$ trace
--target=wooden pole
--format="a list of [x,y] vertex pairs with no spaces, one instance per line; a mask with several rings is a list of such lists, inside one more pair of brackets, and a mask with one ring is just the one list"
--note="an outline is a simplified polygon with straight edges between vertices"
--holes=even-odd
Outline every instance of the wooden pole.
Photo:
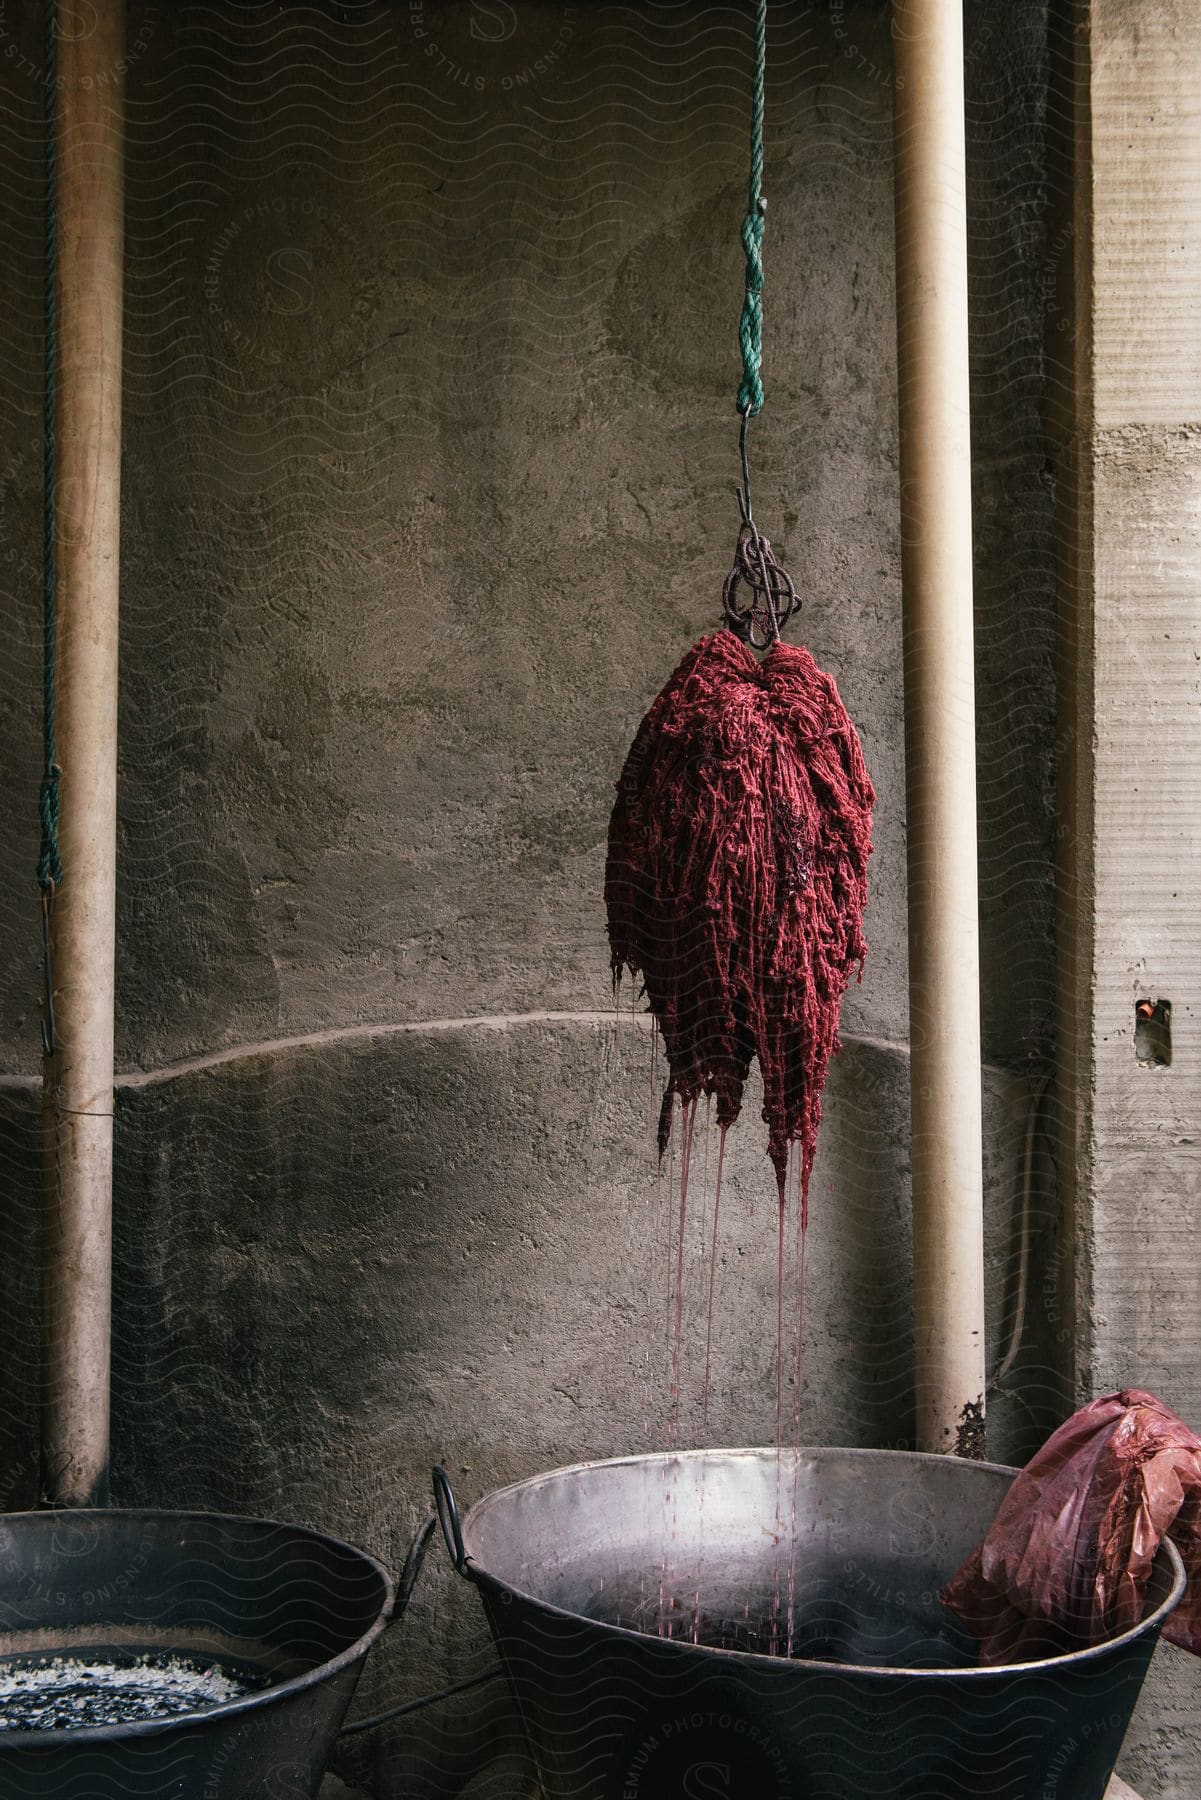
[[982,1456],[985,1379],[981,1085],[976,817],[972,558],[962,0],[895,0],[895,195],[907,804],[912,1148],[918,1441],[922,1449]]
[[123,175],[123,0],[93,0],[85,10],[62,8],[58,45],[57,146],[57,709],[63,875],[49,925],[57,1045],[43,1066],[47,1128],[43,1285],[42,1489],[46,1500],[61,1505],[103,1504],[107,1497],[110,1358],[119,526],[122,344]]

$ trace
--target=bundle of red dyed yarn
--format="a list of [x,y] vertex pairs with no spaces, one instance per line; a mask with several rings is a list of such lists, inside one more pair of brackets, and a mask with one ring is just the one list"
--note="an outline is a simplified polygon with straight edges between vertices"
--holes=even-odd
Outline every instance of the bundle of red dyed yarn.
[[610,824],[605,891],[614,982],[627,970],[642,977],[651,1012],[661,1028],[669,1073],[658,1130],[660,1155],[668,1143],[676,1097],[686,1106],[703,1094],[716,1096],[718,1123],[724,1128],[737,1118],[752,1057],[760,1060],[769,1148],[782,1200],[791,1144],[800,1143],[802,1198],[807,1201],[828,1060],[837,1050],[841,1001],[853,970],[861,971],[867,947],[861,931],[874,794],[856,732],[833,682],[805,648],[776,643],[761,662],[733,630],[723,629],[701,638],[686,654],[643,720],[626,760]]

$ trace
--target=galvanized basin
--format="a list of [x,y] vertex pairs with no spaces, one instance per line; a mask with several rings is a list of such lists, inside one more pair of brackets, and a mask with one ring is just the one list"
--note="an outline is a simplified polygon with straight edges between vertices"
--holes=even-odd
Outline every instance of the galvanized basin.
[[974,1640],[938,1605],[937,1591],[983,1534],[1016,1471],[943,1457],[884,1451],[735,1449],[632,1457],[558,1470],[488,1495],[473,1507],[460,1527],[448,1483],[436,1479],[435,1491],[455,1565],[479,1590],[527,1730],[546,1800],[1015,1800],[1102,1800],[1161,1625],[1184,1589],[1184,1567],[1169,1544],[1156,1561],[1145,1619],[1137,1628],[1101,1646],[1033,1663],[985,1669],[974,1662]]
[[317,1787],[366,1657],[392,1616],[394,1592],[389,1574],[375,1559],[331,1537],[294,1525],[204,1513],[103,1511],[11,1514],[0,1518],[0,1665],[10,1670],[50,1658],[187,1656],[255,1671],[262,1689],[201,1711],[136,1722],[52,1729],[0,1731],[0,1800],[309,1800]]

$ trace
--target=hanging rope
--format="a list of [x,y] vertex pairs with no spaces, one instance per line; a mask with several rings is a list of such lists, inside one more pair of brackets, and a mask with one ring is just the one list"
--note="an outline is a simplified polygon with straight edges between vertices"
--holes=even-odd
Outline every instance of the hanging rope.
[[762,379],[762,293],[764,281],[762,256],[766,203],[761,191],[764,160],[764,127],[767,0],[755,0],[755,34],[748,209],[742,224],[741,238],[746,257],[745,295],[739,329],[743,376],[737,399],[737,409],[744,415],[757,415],[765,401]]
[[741,417],[739,444],[743,485],[736,491],[742,521],[733,566],[723,591],[723,609],[727,625],[753,649],[761,650],[779,642],[782,628],[801,605],[793,585],[753,518],[747,444],[748,425],[763,406],[762,357],[762,292],[764,280],[762,258],[766,204],[761,191],[764,162],[764,127],[767,0],[755,0],[755,30],[748,207],[740,232],[746,255],[745,295],[739,330],[743,372],[736,403]]
[[64,877],[59,842],[61,768],[57,759],[56,726],[57,583],[56,544],[57,241],[57,0],[45,0],[45,115],[43,466],[43,769],[39,792],[40,848],[36,874],[41,891],[41,908],[44,997],[41,1031],[44,1055],[53,1056],[57,1049],[50,937],[50,921],[55,895]]
[[43,770],[39,799],[41,846],[36,876],[44,895],[51,897],[64,878],[58,837],[60,810],[60,769],[57,760],[56,731],[56,453],[57,317],[56,294],[57,253],[56,238],[57,168],[56,120],[57,56],[57,0],[46,0],[45,93],[45,166],[43,468]]

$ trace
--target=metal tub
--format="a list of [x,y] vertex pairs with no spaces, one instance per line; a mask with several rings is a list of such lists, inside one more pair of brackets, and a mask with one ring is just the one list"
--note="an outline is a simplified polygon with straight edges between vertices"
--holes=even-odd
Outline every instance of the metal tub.
[[640,1456],[558,1470],[490,1494],[459,1523],[449,1485],[438,1471],[436,1497],[455,1565],[478,1589],[524,1721],[546,1800],[944,1800],[1102,1800],[1163,1621],[1183,1592],[1184,1568],[1171,1544],[1156,1559],[1145,1618],[1137,1628],[1101,1646],[1035,1662],[985,1669],[974,1662],[974,1642],[939,1605],[937,1591],[984,1534],[1016,1471],[944,1457],[882,1451],[737,1449]]
[[392,1615],[394,1592],[388,1572],[371,1557],[335,1539],[297,1526],[205,1513],[101,1510],[15,1514],[0,1518],[0,1658],[10,1670],[34,1657],[145,1652],[227,1659],[260,1672],[270,1686],[203,1711],[129,1723],[42,1730],[0,1731],[0,1800],[281,1800],[306,1800],[315,1792],[368,1652]]

